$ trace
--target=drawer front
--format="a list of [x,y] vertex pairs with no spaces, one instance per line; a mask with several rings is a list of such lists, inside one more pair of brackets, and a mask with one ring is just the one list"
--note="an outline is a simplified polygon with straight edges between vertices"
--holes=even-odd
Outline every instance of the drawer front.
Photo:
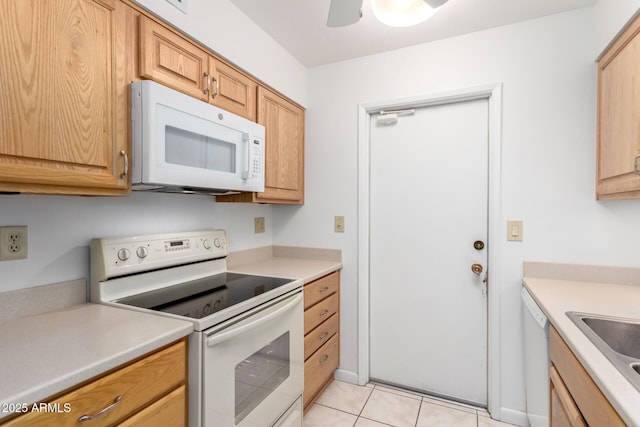
[[312,401],[317,393],[327,381],[332,377],[335,370],[339,364],[339,334],[336,334],[304,363],[305,376],[304,387],[304,407],[308,407],[308,403]]
[[317,303],[329,295],[338,291],[339,285],[339,272],[334,272],[334,273],[316,280],[304,286],[304,307],[306,309]]
[[[107,426],[124,419],[185,382],[186,374],[186,344],[184,340],[178,343],[107,375],[57,398],[49,403],[64,408],[67,403],[70,407],[70,412],[32,412],[9,421],[6,426],[57,426],[55,427],[77,426],[79,417],[95,415],[112,405],[112,409],[99,418],[88,422],[92,426]],[[115,406],[117,396],[123,396]]]
[[183,385],[166,396],[129,418],[117,427],[146,427],[169,426],[187,426],[186,413],[186,387]]
[[312,307],[306,310],[304,314],[304,331],[305,335],[338,311],[339,305],[339,298],[337,293],[335,293]]
[[335,313],[331,317],[307,334],[304,339],[304,356],[305,360],[309,358],[319,348],[338,332],[339,328],[339,314]]

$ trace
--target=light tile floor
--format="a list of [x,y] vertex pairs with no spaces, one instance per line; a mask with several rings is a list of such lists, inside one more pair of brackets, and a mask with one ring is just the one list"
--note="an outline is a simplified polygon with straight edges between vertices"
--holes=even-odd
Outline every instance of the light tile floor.
[[386,426],[403,427],[511,427],[512,425],[493,420],[486,411],[472,407],[376,384],[361,386],[335,380],[320,397],[304,417],[304,427],[382,427]]

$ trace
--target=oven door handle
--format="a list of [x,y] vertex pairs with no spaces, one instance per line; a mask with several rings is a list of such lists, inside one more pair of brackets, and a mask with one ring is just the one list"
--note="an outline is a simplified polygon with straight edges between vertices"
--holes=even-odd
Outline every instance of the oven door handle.
[[290,310],[295,306],[302,301],[304,295],[300,294],[290,302],[265,316],[243,325],[217,334],[207,338],[207,346],[210,347],[230,339],[236,336],[261,325],[277,317]]

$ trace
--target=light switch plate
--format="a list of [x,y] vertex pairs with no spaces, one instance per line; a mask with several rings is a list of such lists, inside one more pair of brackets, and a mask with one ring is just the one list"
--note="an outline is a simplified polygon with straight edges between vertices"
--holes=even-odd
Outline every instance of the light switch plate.
[[523,241],[523,221],[519,220],[512,220],[507,222],[507,241]]
[[344,216],[335,216],[334,219],[334,231],[338,233],[344,233],[345,229],[345,221]]
[[254,218],[254,232],[255,234],[264,233],[265,231],[265,218],[263,217],[258,217]]

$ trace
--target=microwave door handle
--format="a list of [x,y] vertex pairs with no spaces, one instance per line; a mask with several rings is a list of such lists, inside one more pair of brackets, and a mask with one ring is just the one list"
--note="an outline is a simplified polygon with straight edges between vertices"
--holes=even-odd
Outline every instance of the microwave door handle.
[[245,132],[244,134],[243,132],[243,139],[245,143],[245,168],[242,172],[242,178],[243,180],[247,180],[249,176],[251,158],[250,151],[250,138],[249,134]]
[[269,314],[254,321],[238,327],[219,333],[207,338],[206,342],[208,347],[212,347],[215,345],[228,340],[236,336],[261,325],[275,318],[292,309],[296,305],[302,301],[303,296],[301,294],[297,296],[290,302]]

